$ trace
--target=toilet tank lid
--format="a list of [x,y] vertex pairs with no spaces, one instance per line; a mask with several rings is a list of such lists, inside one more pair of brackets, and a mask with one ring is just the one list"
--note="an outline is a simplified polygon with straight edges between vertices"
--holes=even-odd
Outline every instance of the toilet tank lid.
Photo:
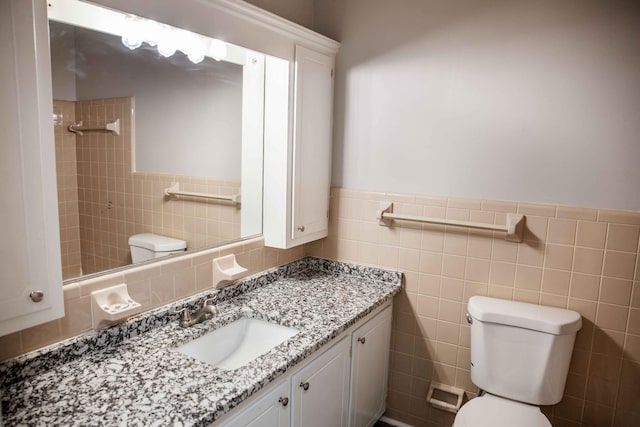
[[569,310],[533,304],[480,296],[472,296],[468,303],[468,312],[473,318],[483,322],[495,323],[519,327],[557,335],[567,335],[577,332],[581,327],[582,319],[579,313]]
[[128,241],[129,245],[144,248],[158,252],[164,252],[168,251],[181,250],[186,248],[186,241],[165,236],[149,233],[142,233],[131,236]]

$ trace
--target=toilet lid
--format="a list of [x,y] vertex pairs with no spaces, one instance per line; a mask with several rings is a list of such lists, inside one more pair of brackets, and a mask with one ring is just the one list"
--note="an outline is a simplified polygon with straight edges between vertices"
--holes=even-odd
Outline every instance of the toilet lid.
[[552,427],[551,423],[542,413],[539,407],[509,400],[504,398],[498,397],[487,393],[481,397],[472,399],[461,408],[456,416],[453,427],[511,427],[515,426],[522,427]]
[[166,252],[184,250],[186,247],[186,241],[165,236],[149,233],[141,233],[129,237],[128,243],[129,245],[143,248],[156,252]]

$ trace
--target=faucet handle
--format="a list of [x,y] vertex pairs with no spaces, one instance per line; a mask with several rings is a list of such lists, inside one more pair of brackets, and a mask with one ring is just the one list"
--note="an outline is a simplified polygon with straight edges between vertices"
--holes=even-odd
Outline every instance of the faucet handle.
[[205,300],[202,307],[201,312],[205,312],[205,317],[207,320],[213,317],[214,316],[218,315],[218,308],[213,304],[207,304],[211,301],[217,300],[217,298],[216,297],[206,298]]
[[203,308],[207,306],[209,302],[213,302],[213,301],[217,300],[217,297],[212,297],[205,299],[205,301],[203,303]]
[[181,316],[180,320],[183,322],[191,320],[190,319],[190,314],[187,307],[184,307],[178,310],[174,310],[174,314],[178,314],[181,315]]

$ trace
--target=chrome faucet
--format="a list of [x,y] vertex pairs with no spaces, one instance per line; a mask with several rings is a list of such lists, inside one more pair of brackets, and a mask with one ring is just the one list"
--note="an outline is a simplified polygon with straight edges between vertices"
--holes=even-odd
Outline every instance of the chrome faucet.
[[189,313],[188,307],[185,307],[180,310],[176,311],[177,314],[181,314],[179,325],[182,327],[188,327],[202,322],[210,319],[218,313],[217,308],[213,305],[208,304],[208,302],[212,301],[216,298],[209,298],[204,301],[202,308],[197,311],[193,315]]

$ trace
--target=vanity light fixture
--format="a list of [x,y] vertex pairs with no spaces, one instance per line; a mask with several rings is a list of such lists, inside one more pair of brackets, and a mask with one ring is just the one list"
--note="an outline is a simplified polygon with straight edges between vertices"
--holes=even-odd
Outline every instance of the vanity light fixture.
[[50,19],[60,22],[96,30],[121,37],[122,42],[127,48],[134,50],[140,47],[145,43],[156,48],[162,57],[171,57],[178,50],[184,53],[190,61],[196,64],[204,60],[207,56],[219,61],[227,57],[227,46],[224,42],[152,20],[124,13],[75,0],[50,0],[48,11]]
[[151,20],[127,14],[125,18],[125,24],[121,38],[123,44],[131,50],[137,49],[144,43],[156,47],[159,53],[164,57],[171,57],[178,49],[186,54],[189,60],[196,64],[202,62],[206,55],[220,62],[227,55],[226,46],[223,42],[196,34],[192,32],[156,22]]

